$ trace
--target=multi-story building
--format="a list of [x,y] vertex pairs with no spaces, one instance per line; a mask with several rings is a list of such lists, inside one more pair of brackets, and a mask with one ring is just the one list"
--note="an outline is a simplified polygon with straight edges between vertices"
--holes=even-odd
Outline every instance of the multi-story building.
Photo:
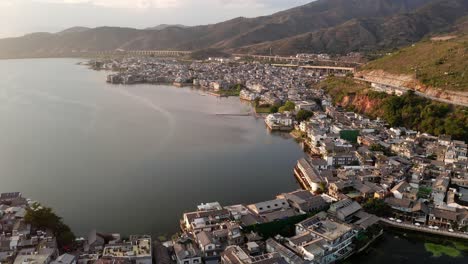
[[187,231],[196,233],[202,231],[211,231],[217,229],[219,229],[219,225],[225,221],[230,220],[230,212],[226,209],[217,209],[213,210],[209,210],[197,211],[183,214],[182,228]]
[[288,239],[290,244],[296,251],[300,253],[305,260],[311,263],[322,264],[329,264],[345,258],[352,254],[354,250],[353,244],[353,240],[358,231],[348,224],[327,218],[326,215],[322,213],[296,224],[296,236]]
[[130,240],[127,242],[116,244],[110,244],[105,246],[102,254],[103,258],[116,259],[121,259],[133,261],[137,264],[152,264],[152,244],[150,236],[130,236]]
[[322,187],[321,184],[325,182],[325,178],[324,180],[319,171],[312,166],[311,165],[306,159],[302,158],[297,163],[296,167],[294,168],[294,172],[296,177],[304,188],[315,192],[317,191]]
[[176,257],[177,263],[178,264],[201,264],[202,262],[202,255],[199,249],[196,245],[192,240],[187,238],[179,241],[174,242],[174,252]]

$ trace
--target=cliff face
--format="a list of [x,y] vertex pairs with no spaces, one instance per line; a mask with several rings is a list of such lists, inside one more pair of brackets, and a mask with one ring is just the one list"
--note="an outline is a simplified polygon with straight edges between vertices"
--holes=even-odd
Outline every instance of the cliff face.
[[445,134],[461,140],[468,141],[468,119],[467,108],[434,101],[411,92],[398,96],[374,91],[367,82],[358,82],[351,78],[330,77],[319,84],[317,88],[326,90],[333,100],[334,104],[341,106],[350,111],[354,111],[363,114],[372,118],[381,118],[387,122],[390,126],[395,127],[403,126],[420,132],[432,134],[436,136]]
[[382,104],[382,100],[378,98],[372,98],[366,94],[354,94],[352,95],[347,95],[342,98],[337,104],[343,107],[348,109],[352,109],[357,112],[375,118],[379,116],[384,113],[378,108]]

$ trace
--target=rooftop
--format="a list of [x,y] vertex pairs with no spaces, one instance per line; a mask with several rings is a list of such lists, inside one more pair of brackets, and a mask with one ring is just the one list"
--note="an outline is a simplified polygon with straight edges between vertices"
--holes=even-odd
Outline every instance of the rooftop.
[[140,257],[151,257],[151,238],[147,237],[143,237],[126,243],[114,245],[109,245],[104,248],[103,255],[105,257],[127,258]]

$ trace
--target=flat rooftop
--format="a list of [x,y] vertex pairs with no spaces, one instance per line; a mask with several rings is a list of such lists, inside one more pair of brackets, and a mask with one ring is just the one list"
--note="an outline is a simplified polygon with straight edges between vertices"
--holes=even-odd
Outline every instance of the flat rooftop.
[[326,220],[321,220],[321,221],[314,224],[311,231],[329,240],[334,240],[342,236],[348,232],[352,230],[353,229],[349,226],[345,224],[336,222],[329,219],[324,219]]
[[104,248],[103,256],[106,257],[126,258],[139,257],[151,257],[151,238],[143,238],[123,244],[109,245]]

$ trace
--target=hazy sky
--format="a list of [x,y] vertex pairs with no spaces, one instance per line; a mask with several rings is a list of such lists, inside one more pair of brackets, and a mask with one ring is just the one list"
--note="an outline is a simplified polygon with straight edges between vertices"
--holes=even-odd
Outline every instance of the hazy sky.
[[74,26],[85,26],[89,27],[106,26],[117,26],[143,28],[163,24],[177,24],[194,25],[214,23],[240,16],[251,17],[270,14],[274,12],[307,3],[313,0],[0,0],[0,37],[17,36],[32,32],[56,32]]

